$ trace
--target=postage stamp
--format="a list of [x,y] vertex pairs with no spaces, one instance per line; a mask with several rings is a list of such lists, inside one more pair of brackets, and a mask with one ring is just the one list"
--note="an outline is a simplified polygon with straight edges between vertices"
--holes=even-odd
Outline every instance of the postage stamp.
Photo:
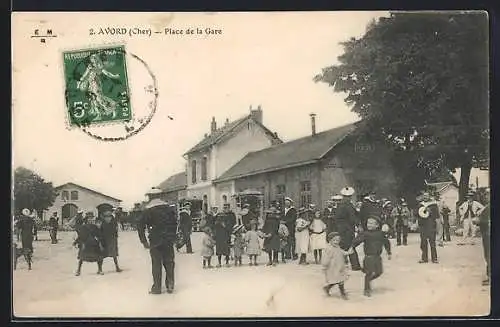
[[159,96],[156,77],[147,63],[139,56],[126,50],[125,45],[119,44],[106,44],[62,51],[65,89],[65,111],[69,129],[78,128],[92,138],[102,141],[123,141],[142,131],[151,121],[156,111]]
[[132,116],[129,85],[125,52],[125,46],[114,46],[103,48],[94,48],[63,52],[63,59],[66,93],[66,105],[68,112],[70,126],[87,126],[109,122],[124,121],[129,121]]

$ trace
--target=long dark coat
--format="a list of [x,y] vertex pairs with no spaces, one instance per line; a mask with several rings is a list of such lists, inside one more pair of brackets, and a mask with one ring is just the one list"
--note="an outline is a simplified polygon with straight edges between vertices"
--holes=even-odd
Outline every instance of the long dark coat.
[[286,225],[289,231],[290,237],[291,238],[293,239],[295,235],[295,225],[297,218],[297,210],[293,207],[291,207],[287,212],[284,208],[284,212],[286,211],[286,213],[284,216],[284,220],[286,221]]
[[280,239],[278,231],[279,229],[279,215],[271,213],[266,216],[266,219],[263,227],[262,232],[266,234],[270,234],[270,236],[265,238],[263,246],[264,251],[268,252],[272,250],[276,251],[280,250]]
[[344,250],[347,250],[351,245],[355,235],[355,227],[357,222],[356,211],[350,202],[344,202],[340,203],[337,209],[335,223],[337,230],[341,237],[340,247]]
[[25,249],[29,249],[33,252],[33,245],[35,222],[33,218],[25,216],[21,216],[17,223],[16,222],[16,226],[20,232],[21,238],[22,248]]
[[112,218],[110,222],[103,221],[101,227],[102,234],[103,238],[104,251],[103,256],[106,257],[118,257],[118,221],[116,218]]
[[218,220],[220,221],[217,221],[214,228],[215,230],[216,255],[229,255],[230,253],[230,232],[227,227],[223,225],[222,221]]
[[95,262],[102,259],[104,255],[104,249],[102,232],[96,225],[92,224],[85,224],[83,225],[79,225],[75,227],[78,236],[74,243],[78,245],[79,249],[78,254],[78,259],[87,262]]

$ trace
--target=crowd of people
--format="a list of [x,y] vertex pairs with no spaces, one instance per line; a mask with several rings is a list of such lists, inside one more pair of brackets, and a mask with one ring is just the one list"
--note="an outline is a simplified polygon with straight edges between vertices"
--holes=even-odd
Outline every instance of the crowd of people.
[[[391,259],[391,244],[389,239],[394,238],[397,246],[407,246],[409,229],[413,215],[405,199],[399,199],[394,206],[388,199],[377,200],[374,192],[364,195],[360,204],[352,202],[355,191],[352,187],[345,187],[327,203],[324,210],[313,204],[296,209],[291,198],[285,197],[283,209],[276,203],[272,203],[262,218],[245,203],[238,217],[232,212],[229,204],[225,204],[221,213],[216,206],[201,220],[200,225],[203,235],[200,252],[204,269],[214,268],[212,258],[217,257],[216,267],[243,265],[243,257],[248,257],[248,266],[258,266],[258,258],[264,251],[268,256],[267,266],[273,267],[281,263],[296,261],[300,265],[309,265],[312,258],[314,263],[323,266],[325,281],[324,291],[327,295],[336,284],[343,299],[348,299],[344,284],[347,277],[347,269],[364,273],[364,294],[371,297],[371,281],[383,275],[382,253],[384,248]],[[194,253],[191,242],[192,222],[189,201],[179,207],[156,198],[150,201],[137,218],[136,223],[139,240],[151,255],[153,284],[150,290],[150,294],[161,294],[162,284],[162,269],[165,268],[165,285],[168,293],[172,293],[175,285],[175,247],[178,251],[185,246],[187,253]],[[76,276],[80,276],[83,262],[97,262],[97,273],[103,275],[102,267],[105,258],[112,258],[117,272],[122,272],[118,260],[118,216],[116,211],[104,209],[94,221],[89,213],[85,214],[80,210],[69,223],[76,233],[73,245],[78,248]],[[429,249],[431,263],[439,263],[436,245],[442,245],[444,241],[450,241],[449,208],[442,206],[432,194],[425,192],[418,199],[417,222],[420,235],[421,263],[429,263]],[[459,206],[459,223],[463,225],[463,235],[460,244],[472,244],[471,233],[477,225],[481,232],[487,273],[483,285],[489,285],[490,271],[489,232],[490,228],[489,205],[485,206],[473,199],[474,193],[468,193],[467,200]],[[23,209],[15,225],[20,232],[22,247],[31,257],[36,231],[34,214],[28,209]],[[51,243],[57,244],[58,217],[55,213],[49,220]],[[364,259],[360,261],[356,248],[363,244]]]

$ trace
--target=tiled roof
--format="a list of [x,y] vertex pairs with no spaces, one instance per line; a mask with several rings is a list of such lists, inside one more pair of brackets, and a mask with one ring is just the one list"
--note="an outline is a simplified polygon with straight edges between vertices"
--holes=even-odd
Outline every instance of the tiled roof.
[[171,176],[160,184],[158,188],[165,192],[170,192],[174,191],[181,190],[187,187],[187,177],[186,172],[181,172]]
[[74,187],[79,188],[81,189],[100,196],[119,202],[123,201],[122,200],[109,196],[94,190],[77,184],[75,183],[69,182],[58,186],[54,188],[56,191],[64,187],[65,186],[70,185]]
[[237,127],[241,124],[250,119],[257,123],[268,135],[276,139],[278,142],[283,142],[277,138],[275,134],[262,124],[254,120],[251,115],[247,115],[243,117],[227,124],[218,129],[214,132],[210,134],[184,154],[186,155],[198,151],[205,149],[205,148],[215,144],[220,140],[226,135]]
[[353,123],[325,131],[317,134],[313,136],[309,136],[273,146],[259,151],[249,153],[241,160],[222,175],[217,181],[223,181],[286,168],[312,163],[320,159],[325,155],[348,135],[356,129],[357,124]]

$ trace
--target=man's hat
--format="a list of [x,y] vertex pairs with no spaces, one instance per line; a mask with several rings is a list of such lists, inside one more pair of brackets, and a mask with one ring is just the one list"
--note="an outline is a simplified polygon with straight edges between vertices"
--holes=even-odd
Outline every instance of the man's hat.
[[85,212],[81,209],[78,209],[77,213],[79,214],[83,214]]
[[238,233],[239,232],[244,230],[244,225],[240,224],[238,224],[234,226],[232,232],[234,234]]
[[470,190],[469,190],[467,194],[468,197],[471,197],[475,195],[474,191]]
[[184,208],[188,208],[189,207],[190,208],[192,206],[190,202],[185,202],[183,205]]
[[341,189],[340,194],[343,196],[351,196],[353,195],[355,191],[354,188],[350,187],[345,187]]
[[342,200],[343,198],[343,196],[339,194],[337,194],[333,196],[332,197],[331,199],[335,201]]
[[31,213],[29,209],[25,208],[23,209],[22,210],[22,214],[25,216],[29,216]]
[[244,205],[243,203],[243,208],[249,208],[250,206],[250,204],[246,203]]
[[284,201],[288,201],[292,203],[294,203],[294,202],[290,197],[286,197],[285,196]]
[[327,236],[327,242],[330,242],[330,240],[337,236],[339,236],[341,235],[337,232],[330,232]]

